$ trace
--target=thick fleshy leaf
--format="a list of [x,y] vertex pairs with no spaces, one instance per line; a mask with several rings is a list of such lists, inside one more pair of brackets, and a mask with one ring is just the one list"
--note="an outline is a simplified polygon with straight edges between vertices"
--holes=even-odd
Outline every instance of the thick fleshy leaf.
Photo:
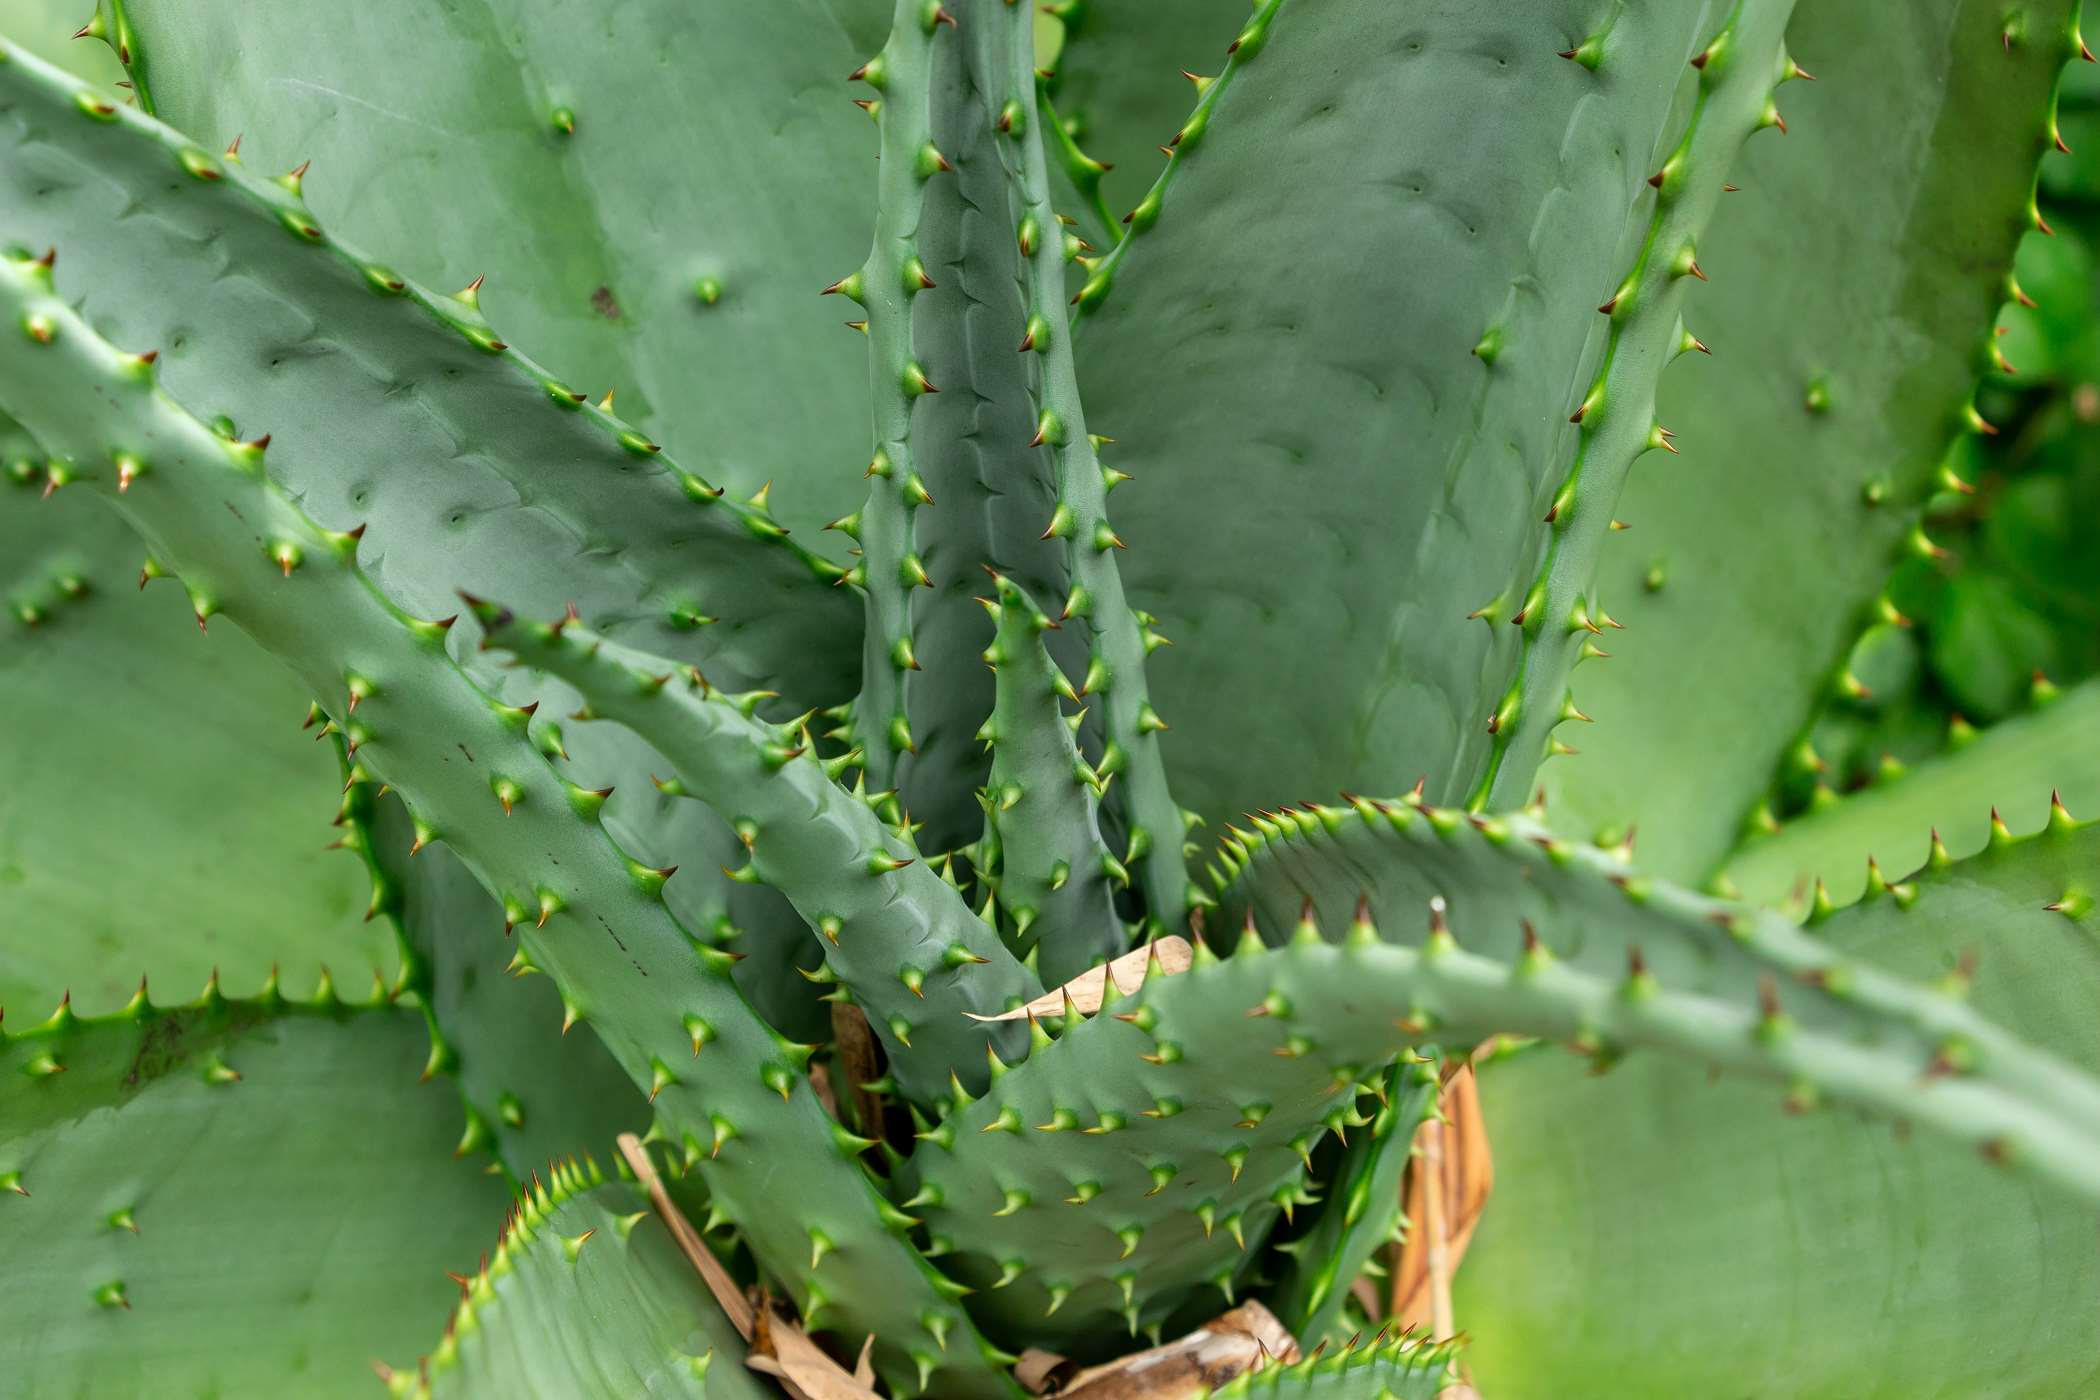
[[[1549,1050],[1486,1067],[1480,1087],[1497,1156],[1498,1184],[1458,1278],[1458,1318],[1479,1343],[1472,1357],[1484,1394],[1585,1397],[1806,1394],[1901,1400],[1919,1396],[2070,1396],[2100,1385],[2100,1320],[2088,1304],[2100,1282],[2091,1211],[1931,1137],[1871,1128],[1831,1115],[1778,1118],[1765,1095],[1676,1064],[1627,1064],[1598,1080]],[[2092,1013],[2100,988],[2092,894],[2100,877],[2100,830],[2057,828],[1906,879],[1902,900],[1886,895],[1842,912],[1817,929],[1836,952],[1918,980],[1947,976],[1973,956],[1977,1008],[2088,1070],[2100,1069],[2100,1039]],[[2043,907],[2083,893],[2066,913]]]
[[519,1197],[492,1252],[470,1276],[440,1341],[420,1365],[398,1368],[393,1380],[396,1395],[564,1400],[580,1396],[688,1397],[692,1400],[778,1400],[779,1388],[745,1368],[745,1345],[638,1189],[621,1182],[605,1182],[593,1162],[561,1163]]
[[902,1182],[948,1272],[977,1290],[965,1301],[985,1329],[1004,1342],[1051,1347],[1093,1361],[1114,1356],[1142,1328],[1195,1326],[1246,1287],[1266,1235],[1318,1198],[1310,1154],[1334,1131],[1367,1128],[1378,1106],[1372,1096],[1401,1047],[1388,1022],[1361,1055],[1286,1056],[1275,1053],[1274,1036],[1251,1034],[1244,1017],[1268,988],[1269,967],[1253,957],[1222,964],[1206,952],[1185,972],[1152,968],[1137,991],[1106,1000],[1093,1018],[1064,1023],[1055,1042],[1033,1021],[1036,1044],[1027,1062],[998,1073],[982,1098],[958,1097],[922,1138]]
[[441,15],[379,7],[213,0],[127,0],[123,7],[160,116],[213,150],[240,136],[245,161],[270,174],[313,161],[304,183],[323,224],[391,259],[408,276],[450,289],[486,275],[486,304],[500,331],[592,397],[616,387],[623,413],[741,498],[772,482],[783,521],[806,536],[850,506],[865,457],[863,346],[818,291],[853,265],[864,248],[875,139],[844,78],[881,43],[886,7],[849,0],[772,0],[693,7],[675,0],[623,4],[583,17],[561,0],[487,0]]
[[[2060,68],[2077,54],[2069,0],[2023,6],[2016,23],[1998,0],[1938,0],[1900,5],[1851,0],[1798,7],[1787,46],[1818,81],[1788,87],[1788,139],[1751,145],[1731,180],[1743,187],[1698,253],[1711,284],[1687,322],[1710,349],[1667,375],[1658,409],[1683,454],[1666,469],[1637,473],[1618,511],[1634,528],[1607,553],[1598,594],[1624,628],[1599,641],[1613,658],[1583,668],[1574,699],[1597,723],[1564,735],[1582,753],[1544,769],[1556,821],[1585,833],[1639,827],[1643,859],[1659,873],[1699,882],[1727,855],[1746,813],[1765,795],[1791,739],[1843,684],[1843,661],[1863,629],[1950,440],[1971,429],[1966,414],[2023,228]],[[1662,774],[1696,774],[1696,781],[1655,781]]]
[[[47,261],[17,256],[0,263],[0,300],[27,334],[0,337],[0,402],[68,463],[68,473],[134,525],[184,581],[199,615],[228,614],[302,675],[358,749],[357,766],[395,788],[503,901],[528,955],[557,981],[576,1016],[591,1018],[633,1081],[650,1087],[663,1132],[686,1149],[769,1273],[800,1300],[817,1293],[804,1222],[756,1207],[779,1190],[779,1162],[795,1161],[810,1206],[843,1245],[826,1279],[837,1284],[835,1327],[878,1337],[878,1364],[891,1374],[955,1373],[954,1388],[986,1380],[991,1359],[942,1296],[932,1269],[912,1251],[857,1164],[859,1146],[827,1115],[803,1069],[809,1053],[768,1026],[732,984],[731,956],[697,941],[663,906],[664,872],[637,866],[602,829],[603,796],[564,780],[528,727],[531,715],[482,691],[444,648],[445,626],[404,615],[357,564],[358,537],[322,529],[262,470],[260,445],[228,442],[156,386],[150,362],[110,346],[59,295]],[[12,51],[0,68],[0,91],[59,95],[70,117],[158,142],[165,132]],[[751,1073],[695,1077],[691,1062],[707,1044]],[[123,465],[151,464],[151,486],[124,491]]]
[[1307,1347],[1342,1339],[1357,1331],[1347,1321],[1351,1289],[1379,1250],[1416,1226],[1402,1215],[1402,1190],[1417,1129],[1436,1111],[1441,1082],[1434,1057],[1394,1065],[1387,1073],[1384,1103],[1371,1123],[1333,1158],[1326,1197],[1308,1230],[1277,1246],[1291,1257],[1269,1301],[1296,1337]]
[[[764,513],[708,496],[698,479],[660,470],[653,444],[599,412],[557,395],[539,370],[508,351],[493,353],[478,309],[450,298],[434,298],[333,245],[297,195],[202,153],[165,130],[104,125],[51,91],[13,103],[10,132],[26,146],[0,173],[33,191],[11,206],[6,237],[58,237],[87,300],[160,355],[158,367],[255,428],[257,414],[275,422],[268,462],[304,490],[306,507],[347,528],[366,522],[373,566],[397,602],[431,619],[457,612],[456,587],[507,584],[555,609],[574,601],[603,625],[706,662],[725,683],[777,682],[841,694],[852,650],[813,645],[810,637],[853,626],[858,604],[815,574]],[[576,745],[576,780],[618,792],[608,816],[641,859],[690,872],[670,897],[694,928],[784,928],[783,954],[752,969],[784,992],[765,1004],[793,1032],[822,1024],[785,962],[814,952],[776,899],[739,896],[717,872],[736,844],[724,821],[650,792],[653,755],[632,739],[593,736]],[[195,236],[159,241],[138,222],[82,213],[127,191],[158,191],[154,209]],[[566,697],[512,682],[504,691],[519,706]],[[256,352],[257,339],[306,347],[297,357]],[[217,256],[243,259],[244,276],[211,276]],[[543,743],[561,745],[554,723],[535,727]],[[423,383],[427,394],[397,393],[386,384]],[[505,682],[482,666],[476,678],[492,688]],[[177,270],[200,279],[183,291]],[[476,666],[462,634],[453,643]]]
[[[1172,731],[1161,739],[1180,800],[1214,822],[1253,805],[1355,784],[1400,790],[1424,774],[1439,800],[1472,791],[1496,743],[1488,727],[1525,645],[1517,614],[1554,532],[1543,520],[1586,432],[1570,421],[1616,323],[1596,311],[1636,263],[1653,208],[1646,183],[1671,122],[1677,77],[1719,26],[1708,5],[1635,3],[1615,8],[1608,61],[1596,70],[1556,55],[1583,42],[1597,19],[1593,4],[1435,7],[1399,26],[1378,0],[1294,0],[1261,10],[1199,135],[1184,139],[1169,180],[1130,240],[1080,339],[1091,426],[1116,440],[1107,461],[1136,478],[1115,497],[1128,593],[1177,645],[1153,657],[1153,698]],[[1498,624],[1466,619],[1501,594]]]
[[393,935],[382,922],[364,923],[370,891],[354,861],[329,851],[338,782],[334,756],[298,728],[310,696],[250,640],[229,629],[203,633],[175,589],[136,589],[142,546],[104,507],[76,490],[41,499],[42,457],[12,425],[0,424],[0,599],[7,611],[0,619],[0,763],[8,793],[0,808],[0,1006],[50,1005],[69,988],[85,1013],[111,1011],[130,997],[142,975],[168,991],[195,992],[216,968],[230,994],[253,994],[277,967],[286,986],[309,988],[327,964],[346,986],[369,982],[375,967],[390,982],[396,965]]
[[434,1064],[454,1074],[469,1117],[468,1142],[490,1148],[514,1180],[522,1181],[560,1157],[608,1152],[620,1131],[645,1131],[649,1115],[642,1093],[587,1025],[564,1029],[560,994],[546,977],[512,976],[515,941],[501,937],[503,910],[449,849],[438,845],[409,854],[416,839],[406,812],[396,798],[375,801],[369,784],[359,783],[351,799],[376,883],[414,954],[412,983],[430,1016]]
[[1814,910],[1819,883],[1832,903],[1846,905],[1933,856],[1934,835],[1955,855],[1971,854],[1992,837],[1994,814],[2015,834],[2039,830],[2050,817],[2053,792],[2074,812],[2100,812],[2100,755],[2095,754],[2090,737],[2100,723],[2100,683],[2090,682],[2030,712],[1963,740],[1955,749],[1876,785],[1828,802],[1770,833],[1755,835],[1737,849],[1723,873],[1746,898],[1778,905],[1798,915]]
[[766,510],[731,499],[613,412],[508,346],[509,329],[489,324],[477,291],[438,296],[338,241],[304,200],[302,178],[271,182],[161,126],[121,119],[115,97],[81,97],[26,76],[35,60],[7,64],[0,102],[0,200],[11,245],[62,246],[82,307],[118,344],[158,355],[158,373],[202,415],[224,414],[248,439],[270,443],[269,468],[315,516],[344,531],[366,525],[376,573],[402,606],[431,619],[455,612],[454,589],[465,586],[557,610],[572,600],[596,622],[747,684],[762,680],[828,702],[848,695],[858,602],[835,584],[839,569],[798,548]]
[[66,1018],[0,1040],[0,1254],[35,1276],[9,1291],[7,1327],[0,1329],[0,1372],[25,1396],[237,1395],[370,1396],[369,1360],[416,1347],[452,1290],[442,1273],[478,1248],[506,1193],[480,1161],[453,1157],[460,1107],[445,1085],[418,1083],[426,1045],[421,1019],[399,1007],[347,1008],[327,997],[314,1005],[210,1000],[190,1007],[138,1008],[101,1021]]
[[1057,110],[1087,156],[1110,168],[1098,178],[1113,237],[1124,232],[1120,220],[1146,193],[1164,160],[1158,148],[1169,141],[1187,117],[1197,95],[1184,74],[1215,75],[1249,7],[1238,0],[1093,0],[1073,8],[1054,67],[1056,77],[1051,89]]
[[1465,1355],[1460,1344],[1401,1338],[1373,1339],[1285,1366],[1272,1366],[1244,1376],[1216,1390],[1216,1400],[1358,1400],[1366,1396],[1384,1400],[1427,1400],[1445,1391],[1450,1382],[1451,1362]]
[[[896,788],[932,852],[947,851],[974,839],[982,820],[974,797],[989,767],[975,733],[992,706],[991,681],[980,659],[992,631],[976,602],[987,568],[1011,573],[1043,597],[1065,597],[1068,574],[1060,542],[1043,538],[1057,488],[1048,456],[1031,444],[1037,422],[1029,392],[1031,331],[1004,152],[1033,120],[989,58],[1000,51],[996,9],[962,6],[968,23],[924,29],[919,6],[902,6],[875,73],[883,158],[859,177],[877,208],[873,247],[842,288],[864,311],[870,427],[864,503],[836,525],[859,542],[867,610],[857,722],[871,788]],[[931,146],[947,168],[920,170],[921,153]]]
[[[2100,1153],[2086,1143],[2100,1130],[2100,1079],[1962,1004],[1961,985],[1907,980],[1808,934],[1777,914],[1694,895],[1628,866],[1623,855],[1562,840],[1528,817],[1468,817],[1447,809],[1356,799],[1349,808],[1315,808],[1262,818],[1256,833],[1236,836],[1227,849],[1235,883],[1224,893],[1276,928],[1303,909],[1333,932],[1352,904],[1359,912],[1343,954],[1377,976],[1406,1010],[1390,1022],[1460,1052],[1501,1031],[1568,1042],[1606,1067],[1635,1050],[1650,1049],[1786,1085],[1788,1106],[1801,1111],[1831,1101],[1928,1128],[2008,1166],[2044,1176],[2075,1198],[2100,1199]],[[1287,1027],[1324,1046],[1337,1008],[1298,996]],[[1411,958],[1378,959],[1371,917],[1387,939],[1420,948]],[[2051,837],[2083,830],[2060,817]]]

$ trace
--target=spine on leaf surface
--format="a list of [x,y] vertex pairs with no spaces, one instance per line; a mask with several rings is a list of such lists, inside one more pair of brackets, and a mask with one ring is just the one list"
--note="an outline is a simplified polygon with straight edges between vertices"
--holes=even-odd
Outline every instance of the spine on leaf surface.
[[1121,858],[1143,896],[1149,930],[1179,929],[1190,909],[1208,903],[1209,895],[1188,879],[1183,848],[1189,822],[1168,789],[1158,735],[1168,727],[1149,701],[1144,660],[1161,641],[1148,616],[1127,602],[1115,556],[1124,544],[1107,521],[1108,494],[1128,477],[1101,463],[1081,403],[1065,296],[1066,232],[1052,204],[1041,123],[1011,118],[1032,111],[1035,80],[1033,16],[1028,5],[979,0],[973,14],[1006,27],[1003,57],[989,44],[994,75],[985,82],[990,91],[1008,90],[1003,130],[1012,141],[1008,161],[1017,215],[1015,235],[1026,266],[1027,332],[1019,350],[1036,359],[1037,428],[1031,445],[1050,452],[1056,467],[1059,499],[1044,533],[1067,543],[1072,583],[1059,620],[1080,619],[1092,638],[1081,696],[1100,696],[1104,735],[1101,775],[1120,779],[1118,798],[1127,828],[1129,842]]
[[[2100,1158],[2088,1144],[2100,1131],[2100,1082],[1988,1023],[1963,1003],[1964,977],[1917,987],[1838,953],[1778,915],[1699,896],[1633,871],[1618,854],[1564,840],[1525,816],[1489,817],[1421,805],[1356,798],[1345,808],[1313,805],[1262,815],[1254,830],[1229,837],[1224,858],[1231,900],[1278,922],[1302,908],[1300,947],[1310,959],[1363,960],[1359,1008],[1406,1008],[1385,1024],[1411,1028],[1414,1036],[1463,1050],[1500,1031],[1534,1035],[1570,1045],[1606,1066],[1630,1049],[1649,1047],[1789,1085],[1788,1107],[1803,1111],[1828,1098],[1928,1127],[2087,1198],[2100,1198]],[[1320,1008],[1306,1030],[1319,1045],[1348,1020],[1338,973],[1310,996],[1286,994],[1289,1006]],[[1338,950],[1303,936],[1320,919],[1332,931],[1356,908]]]
[[[598,822],[605,795],[566,782],[531,736],[532,715],[480,692],[445,649],[450,622],[408,617],[380,593],[357,564],[360,533],[317,526],[270,479],[262,462],[267,439],[229,442],[198,421],[156,387],[152,355],[121,353],[100,339],[54,291],[50,257],[0,263],[0,376],[6,405],[52,454],[51,485],[75,482],[106,497],[149,543],[158,570],[179,575],[201,626],[223,613],[300,672],[353,747],[357,774],[393,784],[428,837],[451,845],[509,910],[531,963],[562,987],[566,1021],[589,1018],[631,1077],[648,1089],[662,1134],[700,1168],[714,1197],[741,1222],[759,1263],[794,1296],[813,1326],[878,1337],[876,1357],[895,1385],[917,1392],[976,1394],[1000,1391],[995,1359],[954,1301],[955,1290],[903,1238],[910,1220],[886,1204],[857,1158],[864,1145],[827,1114],[803,1073],[810,1051],[769,1028],[734,987],[730,955],[696,942],[662,904],[667,872],[644,869],[617,848]],[[788,1162],[809,1209],[793,1217],[769,1208]],[[812,1262],[812,1230],[838,1246]],[[701,1077],[692,1066],[705,1053],[719,1066]]]
[[870,779],[877,788],[893,788],[900,755],[915,750],[906,698],[911,673],[919,669],[912,642],[912,603],[915,589],[933,586],[914,544],[913,513],[932,500],[912,454],[913,404],[924,395],[939,392],[913,354],[913,299],[934,284],[916,244],[929,181],[954,169],[933,141],[932,108],[937,36],[956,21],[937,0],[897,0],[892,31],[882,50],[853,74],[881,95],[873,107],[881,133],[878,211],[873,249],[859,270],[827,289],[850,297],[866,308],[874,445],[867,473],[870,492],[852,527],[864,557],[850,574],[866,591],[868,621],[856,721]]
[[1039,995],[1041,987],[959,895],[920,858],[907,833],[887,831],[870,806],[833,783],[802,725],[769,726],[711,687],[698,671],[609,643],[570,618],[553,624],[525,623],[493,603],[471,600],[489,645],[511,650],[522,661],[562,677],[585,695],[588,715],[622,721],[669,757],[687,791],[732,818],[749,858],[733,878],[772,885],[784,892],[825,942],[826,967],[883,1040],[900,1091],[926,1102],[944,1093],[952,1072],[981,1084],[985,1047],[1002,1040],[1010,1053],[1020,1049],[1017,1032],[991,1036],[965,1013],[995,1014]]
[[1723,29],[1691,60],[1699,75],[1688,128],[1651,178],[1655,207],[1635,263],[1597,309],[1610,323],[1601,363],[1569,418],[1580,430],[1573,461],[1544,518],[1552,528],[1541,568],[1508,621],[1523,631],[1517,676],[1488,723],[1495,740],[1471,806],[1509,808],[1527,800],[1538,765],[1558,741],[1552,737],[1558,724],[1581,717],[1567,688],[1573,666],[1599,652],[1591,639],[1613,623],[1594,592],[1600,553],[1618,524],[1613,513],[1634,460],[1655,449],[1676,453],[1671,431],[1654,418],[1656,388],[1665,365],[1679,355],[1706,347],[1686,329],[1679,311],[1688,285],[1706,277],[1697,260],[1698,240],[1716,209],[1735,153],[1752,133],[1765,128],[1786,129],[1773,100],[1779,85],[1804,73],[1786,54],[1784,36],[1793,0],[1739,0]]
[[997,853],[996,889],[1022,952],[1035,948],[1046,984],[1060,985],[1099,962],[1120,953],[1126,940],[1111,885],[1129,885],[1129,873],[1104,844],[1098,826],[1099,798],[1108,781],[1081,755],[1074,731],[1079,716],[1065,717],[1059,700],[1079,700],[1076,692],[1045,649],[1041,635],[1053,626],[1015,582],[994,575],[996,599],[986,601],[997,622],[996,638],[984,657],[996,672],[996,708],[979,735],[992,747],[993,761],[986,801],[988,840]]

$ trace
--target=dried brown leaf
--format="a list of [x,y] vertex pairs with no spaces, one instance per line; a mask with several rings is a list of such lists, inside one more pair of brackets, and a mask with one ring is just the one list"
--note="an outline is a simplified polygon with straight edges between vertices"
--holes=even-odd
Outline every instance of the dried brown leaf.
[[849,1004],[832,1003],[831,1019],[837,1055],[838,1076],[844,1083],[834,1087],[841,1089],[850,1088],[855,1118],[849,1125],[862,1136],[877,1139],[883,1138],[883,1102],[881,1096],[863,1087],[879,1078],[881,1073],[874,1036],[865,1015],[860,1008]]
[[863,1385],[872,1388],[875,1382],[876,1376],[872,1362],[872,1349],[875,1338],[871,1335],[865,1339],[853,1372],[853,1378]]
[[769,1299],[757,1316],[757,1327],[747,1365],[753,1370],[775,1377],[793,1400],[882,1400],[875,1391],[848,1372],[812,1341],[796,1322],[787,1320]]
[[1156,956],[1159,975],[1174,975],[1185,971],[1192,965],[1193,949],[1187,938],[1172,934],[1087,971],[1020,1008],[989,1016],[964,1012],[975,1020],[986,1022],[1012,1021],[1063,1015],[1067,993],[1077,1011],[1088,1016],[1099,1011],[1103,1001],[1107,976],[1113,975],[1118,992],[1127,995],[1137,991],[1147,975],[1147,964]]
[[1063,1355],[1036,1348],[1027,1348],[1021,1355],[1015,1367],[1014,1374],[1017,1381],[1033,1395],[1042,1395],[1062,1387],[1072,1368],[1072,1363]]
[[1259,1302],[1249,1301],[1172,1343],[1127,1356],[1106,1365],[1088,1369],[1073,1378],[1068,1389],[1058,1392],[1059,1400],[1188,1400],[1271,1364],[1290,1364],[1300,1358],[1296,1340],[1277,1318]]
[[1449,1283],[1466,1251],[1493,1186],[1493,1161],[1472,1067],[1467,1064],[1448,1077],[1438,1103],[1446,1123],[1428,1122],[1417,1132],[1417,1157],[1410,1165],[1404,1190],[1404,1212],[1412,1225],[1393,1265],[1390,1317],[1397,1326],[1425,1328],[1441,1340],[1454,1330],[1449,1311]]
[[725,1268],[668,1195],[648,1153],[636,1135],[627,1133],[619,1135],[616,1143],[638,1182],[642,1185],[673,1238],[699,1274],[728,1319],[746,1341],[753,1339],[756,1322],[754,1310]]

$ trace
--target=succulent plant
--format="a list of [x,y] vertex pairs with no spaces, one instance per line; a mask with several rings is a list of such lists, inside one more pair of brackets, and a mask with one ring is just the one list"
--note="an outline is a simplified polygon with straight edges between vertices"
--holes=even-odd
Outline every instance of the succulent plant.
[[[1046,1355],[1106,1364],[1258,1299],[1301,1358],[1206,1374],[1218,1396],[2075,1394],[2094,1384],[2100,1183],[2100,831],[2069,814],[2100,799],[2083,563],[2061,506],[2100,489],[2076,464],[2026,490],[2031,458],[2095,456],[2091,271],[2029,245],[2098,228],[2063,132],[2099,110],[2072,0],[1529,0],[1486,6],[1354,0],[848,0],[445,7],[99,0],[66,71],[44,0],[0,5],[0,572],[6,814],[0,834],[0,1241],[18,1269],[0,1367],[28,1395],[369,1391],[368,1360],[398,1394],[1020,1396]],[[1472,1064],[1500,1177],[1471,1243],[1402,1206]],[[1418,1327],[1383,1283],[1427,1229],[1434,1305]]]

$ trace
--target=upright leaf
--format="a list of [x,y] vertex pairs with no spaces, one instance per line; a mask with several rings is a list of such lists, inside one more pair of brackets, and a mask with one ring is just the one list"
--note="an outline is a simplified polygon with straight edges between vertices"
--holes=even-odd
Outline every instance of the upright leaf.
[[[1849,0],[1799,7],[1787,44],[1819,81],[1789,88],[1787,140],[1752,144],[1731,179],[1742,187],[1699,256],[1712,284],[1691,324],[1714,354],[1681,364],[1665,383],[1658,414],[1676,430],[1682,461],[1636,478],[1619,512],[1635,529],[1607,555],[1598,591],[1623,627],[1604,642],[1613,659],[1584,669],[1574,698],[1598,723],[1574,741],[1582,755],[1546,769],[1556,820],[1586,832],[1639,827],[1643,859],[1661,874],[1702,881],[1722,859],[1777,768],[1787,742],[1842,680],[1843,662],[1912,527],[1949,440],[1974,428],[1969,405],[2020,234],[2033,223],[2034,161],[2048,144],[2056,75],[2077,53],[2070,0],[2043,0],[2011,10],[1993,0],[1941,0],[1898,6]],[[1698,781],[1655,782],[1658,773],[1690,771]]]
[[916,401],[918,458],[932,501],[914,513],[915,542],[932,586],[914,595],[913,651],[923,670],[912,677],[909,700],[915,751],[900,760],[903,804],[925,828],[919,840],[930,851],[946,851],[976,838],[981,821],[974,795],[985,783],[989,767],[975,731],[992,708],[992,681],[980,658],[993,633],[978,604],[986,567],[1011,576],[1039,597],[1063,598],[1070,576],[1058,543],[1040,537],[1054,507],[1055,481],[1048,462],[1028,445],[1035,424],[1027,388],[1026,309],[1000,146],[1014,122],[987,81],[981,52],[999,38],[1000,25],[977,22],[938,49],[936,141],[956,171],[929,185],[915,242],[936,285],[914,297],[915,351],[940,393]]
[[1113,883],[1129,884],[1128,873],[1109,851],[1099,831],[1099,798],[1104,780],[1082,756],[1060,701],[1079,697],[1043,645],[1050,623],[1020,586],[1001,576],[995,580],[996,639],[983,657],[995,669],[997,704],[981,735],[993,751],[985,820],[988,851],[997,861],[989,872],[1020,949],[1035,949],[1045,982],[1056,987],[1123,950],[1128,938],[1114,899]]
[[[1718,5],[1627,3],[1602,30],[1593,3],[1434,7],[1399,23],[1379,0],[1289,0],[1257,12],[1258,44],[1240,43],[1229,87],[1185,130],[1110,279],[1095,274],[1083,347],[1091,420],[1135,482],[1117,494],[1129,593],[1179,646],[1157,658],[1158,709],[1177,728],[1163,740],[1182,800],[1214,822],[1254,805],[1355,784],[1400,789],[1426,774],[1433,796],[1464,795],[1478,782],[1495,740],[1488,727],[1515,672],[1523,630],[1513,626],[1553,530],[1543,521],[1584,432],[1567,420],[1599,366],[1612,321],[1597,312],[1639,256],[1680,74],[1718,28]],[[1595,40],[1596,66],[1556,56]],[[1498,624],[1466,619],[1499,595]]]

